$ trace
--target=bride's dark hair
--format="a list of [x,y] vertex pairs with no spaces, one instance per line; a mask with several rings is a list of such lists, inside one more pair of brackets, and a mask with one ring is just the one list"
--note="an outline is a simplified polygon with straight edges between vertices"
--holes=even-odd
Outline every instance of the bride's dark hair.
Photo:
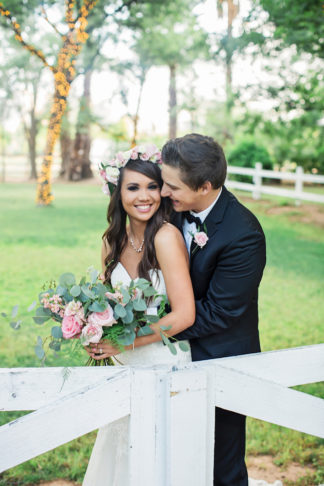
[[[159,165],[155,163],[138,159],[134,160],[130,159],[124,167],[120,169],[120,173],[117,185],[111,197],[107,213],[108,228],[102,236],[103,240],[108,242],[110,250],[104,261],[105,265],[105,282],[110,282],[112,272],[116,266],[124,249],[127,244],[128,240],[126,229],[127,214],[123,207],[121,199],[121,187],[125,170],[131,170],[142,174],[155,181],[162,188],[163,182]],[[161,198],[161,203],[158,210],[147,223],[144,234],[144,244],[143,255],[138,267],[138,273],[140,277],[150,280],[149,270],[159,268],[154,245],[154,239],[157,232],[161,227],[165,221],[169,221],[171,210],[171,204],[168,198]]]

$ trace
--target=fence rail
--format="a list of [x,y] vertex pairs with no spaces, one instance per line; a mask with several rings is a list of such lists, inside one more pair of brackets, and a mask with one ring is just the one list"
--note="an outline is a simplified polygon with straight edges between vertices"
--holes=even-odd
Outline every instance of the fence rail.
[[[234,166],[228,166],[228,176],[226,182],[226,186],[230,188],[251,192],[254,199],[261,199],[261,194],[265,194],[294,199],[297,205],[302,201],[306,201],[324,203],[324,187],[323,190],[323,195],[304,191],[305,184],[324,184],[324,175],[305,174],[302,167],[297,167],[295,172],[285,172],[269,170],[264,170],[261,163],[256,163],[255,168],[245,168]],[[2,182],[11,181],[24,181],[28,180],[30,170],[26,156],[11,156],[12,162],[2,162],[2,168],[0,168],[0,179]],[[264,179],[268,179],[280,180],[285,182],[294,183],[294,189],[274,187],[268,184],[264,184]],[[60,168],[59,156],[55,156],[52,168],[52,174],[54,179],[59,176]],[[231,175],[243,175],[252,177],[252,183],[240,182],[231,179]],[[97,176],[97,166],[101,159],[99,156],[93,156],[91,167],[96,178]],[[39,168],[42,158],[38,157],[37,162]]]
[[[324,184],[324,175],[304,174],[302,167],[297,167],[295,173],[291,172],[284,172],[264,170],[261,163],[256,163],[254,168],[245,168],[233,166],[228,166],[228,173],[229,175],[226,181],[226,186],[232,188],[241,190],[251,192],[254,199],[261,199],[261,193],[295,199],[296,204],[300,204],[302,200],[306,201],[324,203],[324,195],[307,192],[303,191],[304,183],[320,184]],[[263,179],[278,179],[284,181],[295,182],[294,186],[294,190],[290,189],[279,188],[263,184]],[[252,176],[253,183],[246,183],[229,179],[231,174],[235,174]]]
[[[129,444],[130,448],[130,486],[144,486],[154,484],[158,486],[209,486],[213,485],[214,409],[216,405],[226,409],[324,438],[324,400],[289,388],[296,385],[324,380],[324,344],[192,363],[177,367],[165,365],[150,367],[115,367],[71,368],[67,381],[63,381],[63,368],[26,368],[0,369],[0,410],[36,410],[0,428],[0,472],[12,467],[120,418],[130,416]],[[145,457],[145,468],[139,466]]]

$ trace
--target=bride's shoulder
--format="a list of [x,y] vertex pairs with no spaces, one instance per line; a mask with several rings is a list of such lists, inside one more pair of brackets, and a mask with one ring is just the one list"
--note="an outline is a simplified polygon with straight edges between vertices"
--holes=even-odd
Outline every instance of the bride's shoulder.
[[183,238],[181,233],[173,224],[166,222],[165,222],[157,232],[155,236],[154,242],[156,246],[167,244],[169,245],[172,241],[177,242],[183,242]]

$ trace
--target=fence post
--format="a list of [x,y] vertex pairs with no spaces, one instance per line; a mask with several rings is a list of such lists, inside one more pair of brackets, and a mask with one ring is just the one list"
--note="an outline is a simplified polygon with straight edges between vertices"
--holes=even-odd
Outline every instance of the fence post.
[[295,191],[296,195],[295,204],[296,206],[300,206],[302,197],[303,187],[303,173],[304,175],[303,167],[299,166],[296,168],[296,172]]
[[253,199],[257,200],[261,198],[262,180],[261,172],[262,170],[262,164],[258,161],[255,165],[255,172],[253,177],[254,189],[252,195]]

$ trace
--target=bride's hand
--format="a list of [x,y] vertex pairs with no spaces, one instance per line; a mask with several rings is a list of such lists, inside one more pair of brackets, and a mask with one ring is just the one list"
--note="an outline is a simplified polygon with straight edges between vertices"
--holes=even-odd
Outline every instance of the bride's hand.
[[105,340],[103,341],[98,342],[100,343],[90,343],[90,344],[86,349],[89,355],[90,356],[94,359],[99,360],[113,356],[118,354],[122,351],[112,346],[109,341]]

